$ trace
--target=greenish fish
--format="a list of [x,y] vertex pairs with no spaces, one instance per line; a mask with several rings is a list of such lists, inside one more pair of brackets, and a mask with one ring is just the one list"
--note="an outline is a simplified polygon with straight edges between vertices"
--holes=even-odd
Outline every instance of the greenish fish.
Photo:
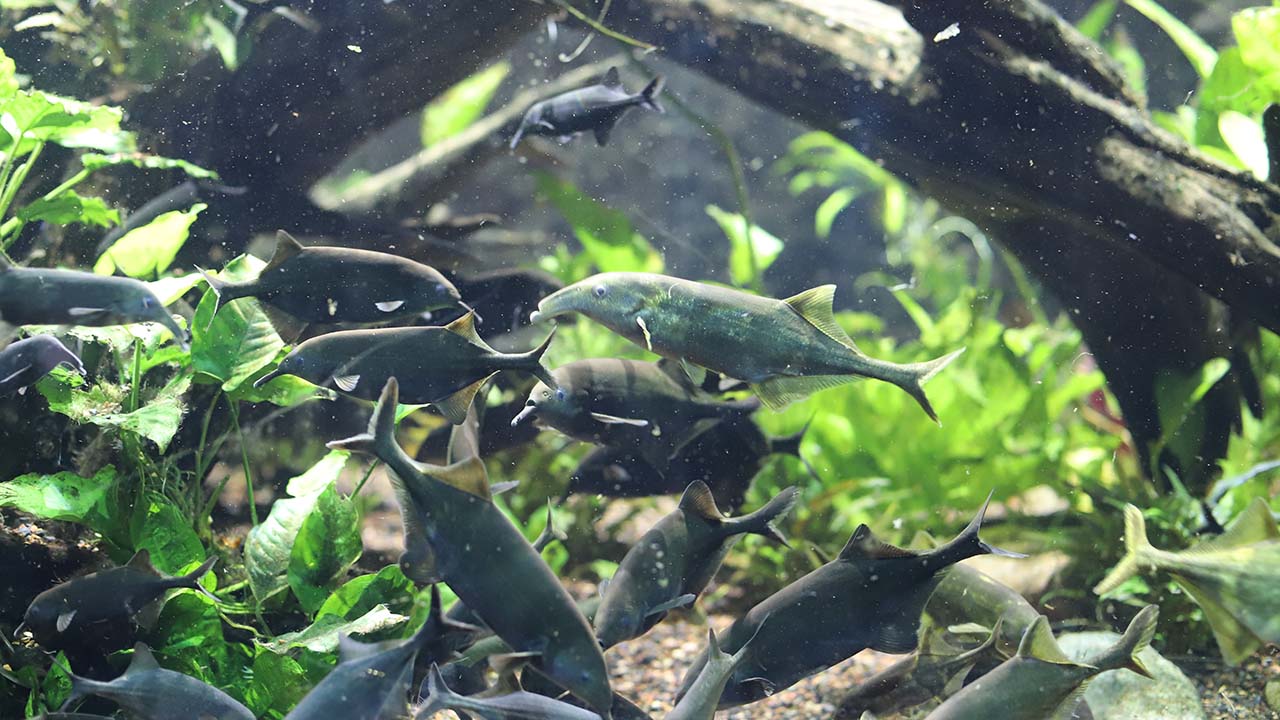
[[678,506],[641,537],[623,558],[616,572],[601,591],[602,601],[594,620],[596,636],[605,649],[643,634],[662,620],[670,610],[692,604],[713,578],[736,541],[744,534],[756,534],[786,545],[786,538],[772,525],[794,507],[798,492],[794,487],[785,489],[757,511],[737,518],[726,518],[718,508],[708,486],[699,480],[688,486]]
[[200,270],[220,304],[247,297],[256,297],[306,323],[374,323],[397,317],[452,307],[470,310],[453,284],[434,268],[396,255],[354,248],[321,246],[305,247],[286,232],[279,231],[274,255],[256,279],[240,282],[225,281]]
[[104,570],[73,579],[43,592],[34,599],[26,611],[23,623],[43,647],[52,651],[69,647],[91,647],[105,653],[130,647],[135,641],[139,628],[150,628],[158,618],[165,594],[172,589],[189,588],[204,592],[198,582],[214,565],[216,558],[210,558],[189,574],[173,577],[164,576],[153,567],[147,549],[136,553],[126,565]]
[[99,275],[82,271],[17,267],[0,258],[0,326],[48,325],[107,326],[156,321],[168,329],[183,348],[187,347],[186,334],[147,285],[132,278]]
[[410,496],[419,512],[417,532],[426,540],[419,549],[419,564],[425,574],[441,578],[476,615],[516,652],[533,657],[532,665],[607,717],[613,698],[602,652],[588,623],[554,573],[504,513],[494,504],[481,460],[473,458],[445,467],[421,466],[409,457],[395,439],[395,414],[399,397],[397,379],[389,378],[385,386],[366,434],[328,444],[332,447],[373,454],[390,468],[399,496]]
[[1114,645],[1083,663],[1076,663],[1061,653],[1050,632],[1047,619],[1041,616],[1026,631],[1015,656],[958,692],[927,716],[927,720],[1040,720],[1069,718],[1081,700],[1086,684],[1102,672],[1124,668],[1151,677],[1136,656],[1149,645],[1156,627],[1158,608],[1149,604],[1135,616],[1123,635]]
[[257,380],[254,387],[260,387],[279,375],[294,375],[317,385],[325,386],[331,383],[346,395],[367,400],[377,399],[380,390],[391,377],[406,378],[402,401],[408,404],[431,404],[452,424],[462,424],[476,394],[489,378],[502,370],[522,370],[553,384],[550,373],[540,362],[555,333],[550,334],[542,344],[529,352],[514,354],[500,353],[485,343],[476,332],[473,313],[469,313],[445,326],[350,330],[325,334],[308,340],[295,347],[275,369]]
[[173,720],[177,718],[198,718],[202,720],[254,720],[254,715],[250,710],[222,691],[197,679],[181,673],[161,668],[146,645],[138,642],[134,648],[130,664],[123,675],[109,682],[104,682],[71,675],[71,692],[63,708],[87,696],[99,696],[113,701],[138,720]]
[[1108,594],[1130,577],[1143,572],[1167,571],[1201,608],[1213,632],[1224,659],[1231,665],[1237,665],[1263,645],[1280,643],[1280,532],[1265,499],[1256,498],[1221,535],[1200,542],[1181,552],[1158,550],[1148,541],[1143,513],[1131,504],[1124,508],[1126,556],[1093,590],[1100,595]]
[[41,334],[13,342],[0,351],[0,398],[15,393],[23,394],[26,388],[45,376],[56,367],[64,365],[81,375],[86,373],[81,359],[51,335]]
[[641,273],[602,273],[569,286],[543,299],[530,319],[537,321],[579,312],[654,353],[673,360],[690,362],[728,377],[747,382],[765,404],[776,411],[815,392],[866,377],[893,383],[911,395],[936,422],[936,416],[922,385],[961,353],[962,349],[932,361],[903,365],[871,358],[860,351],[835,320],[832,309],[834,285],[816,287],[784,300],[761,297],[741,291],[657,274]]
[[[925,604],[939,581],[943,570],[966,558],[989,553],[1022,557],[990,546],[978,537],[990,496],[968,526],[952,540],[933,551],[918,553],[880,542],[866,525],[860,525],[837,557],[765,599],[732,624],[721,643],[726,652],[736,653],[756,633],[766,616],[769,620],[741,665],[734,672],[718,705],[722,709],[754,702],[870,648],[885,653],[907,653],[918,645],[917,631]],[[686,693],[706,659],[704,654],[686,674],[680,695]]]
[[758,406],[757,400],[723,401],[701,392],[686,378],[679,377],[669,366],[635,360],[596,358],[571,362],[552,371],[553,383],[539,382],[532,390],[524,408],[512,421],[513,428],[530,417],[575,439],[635,451],[661,472],[684,446],[717,422],[745,420]]
[[[666,720],[713,720],[721,697],[732,674],[745,659],[755,637],[754,635],[736,652],[732,654],[725,653],[719,646],[714,630],[708,629],[708,646],[705,652],[706,661],[703,665],[698,675],[670,713],[666,716]],[[755,629],[758,636],[763,623]]]

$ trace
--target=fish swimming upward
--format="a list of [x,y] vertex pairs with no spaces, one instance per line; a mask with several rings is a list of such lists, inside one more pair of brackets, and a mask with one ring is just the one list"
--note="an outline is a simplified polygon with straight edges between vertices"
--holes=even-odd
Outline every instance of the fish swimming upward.
[[[721,650],[714,631],[708,629],[708,645],[705,655],[707,659],[699,674],[665,720],[713,720],[721,696],[732,674],[746,658],[755,636],[750,639],[735,653],[731,655]],[[759,634],[762,624],[755,630]]]
[[42,378],[55,368],[63,365],[83,376],[85,369],[81,359],[51,335],[42,334],[13,342],[0,351],[0,397],[24,392],[26,388]]
[[1257,497],[1221,535],[1200,542],[1181,552],[1158,550],[1149,543],[1142,511],[1130,504],[1124,508],[1126,553],[1120,562],[1093,590],[1104,596],[1136,573],[1167,571],[1202,609],[1224,658],[1230,665],[1237,665],[1263,645],[1280,643],[1280,531],[1266,501]]
[[768,407],[778,410],[815,392],[866,377],[893,383],[911,395],[935,422],[937,418],[922,385],[961,353],[962,349],[928,362],[900,364],[874,359],[861,352],[835,321],[832,309],[834,285],[816,287],[785,300],[760,297],[742,291],[651,273],[602,273],[569,286],[543,299],[530,319],[537,321],[579,312],[655,354],[677,361],[685,361],[750,384],[752,389]]
[[222,691],[191,676],[161,668],[146,645],[139,642],[135,647],[129,667],[122,676],[108,682],[103,682],[71,675],[71,691],[64,708],[85,696],[94,695],[112,700],[138,720],[173,720],[177,718],[196,718],[202,720],[254,720],[254,715],[250,710]]
[[632,107],[644,107],[660,113],[666,112],[656,99],[664,84],[663,77],[654,78],[639,94],[630,94],[623,88],[617,67],[610,67],[599,84],[570,91],[536,103],[526,112],[508,146],[514,149],[525,135],[538,135],[555,137],[565,141],[582,132],[592,131],[599,145],[605,145],[616,122]]
[[433,665],[428,674],[426,698],[416,712],[416,720],[427,720],[440,711],[453,710],[490,720],[600,720],[601,714],[577,707],[553,698],[523,690],[513,673],[506,674],[498,693],[463,696],[452,691],[445,682],[438,667]]

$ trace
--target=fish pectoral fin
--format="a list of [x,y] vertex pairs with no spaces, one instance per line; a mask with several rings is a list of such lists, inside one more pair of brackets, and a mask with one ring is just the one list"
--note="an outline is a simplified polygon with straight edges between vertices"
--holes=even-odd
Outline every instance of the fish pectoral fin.
[[857,347],[836,321],[833,314],[834,284],[829,284],[812,288],[784,300],[795,311],[804,319],[825,335],[838,343],[856,351]]
[[58,633],[63,633],[67,631],[74,619],[78,611],[76,610],[72,610],[61,614],[57,617],[55,626]]
[[697,595],[690,593],[686,593],[670,600],[659,604],[649,609],[646,614],[646,617],[651,617],[655,615],[662,614],[681,607],[690,606],[695,602]]
[[589,415],[598,422],[609,425],[617,425],[619,424],[637,427],[647,427],[650,425],[649,421],[635,418],[626,418],[600,413],[593,412]]
[[20,396],[25,396],[25,394],[28,388],[27,386],[23,386],[23,387],[18,388],[17,393]]
[[335,376],[333,379],[334,384],[341,390],[349,393],[354,392],[358,385],[361,377],[359,374],[346,374],[348,375]]
[[107,311],[106,308],[86,307],[77,306],[69,308],[67,312],[69,316],[78,318],[101,314]]
[[539,128],[549,131],[553,132],[557,129],[552,123],[544,119],[539,119],[533,126]]
[[452,425],[460,425],[466,421],[467,415],[476,395],[481,388],[493,375],[491,374],[432,404]]
[[394,300],[390,301],[375,302],[375,306],[379,311],[389,313],[399,309],[405,304],[405,300]]
[[870,647],[880,652],[894,654],[901,654],[910,652],[918,646],[919,640],[916,627],[918,621],[903,621],[895,621],[883,624],[876,632],[876,636]]
[[556,140],[561,144],[567,144],[573,139],[574,135],[572,134],[565,134],[557,136]]
[[967,677],[976,663],[976,658],[974,660],[963,664],[958,668],[952,674],[942,688],[941,697],[945,698],[955,694],[963,688]]
[[751,385],[752,390],[766,406],[775,411],[780,411],[793,402],[803,399],[816,392],[854,382],[859,378],[853,375],[817,375],[815,376],[776,376]]
[[607,143],[611,132],[613,128],[613,123],[611,122],[595,126],[593,131],[596,140],[599,146],[605,146]]
[[637,315],[635,320],[643,335],[647,349],[652,352],[653,351],[652,336],[643,316]]
[[491,495],[496,496],[511,491],[520,485],[519,481],[507,481],[505,482],[497,483],[490,486],[490,491]]
[[752,677],[746,679],[741,682],[742,685],[754,685],[759,686],[766,697],[772,696],[776,691],[776,685],[770,679],[762,677]]

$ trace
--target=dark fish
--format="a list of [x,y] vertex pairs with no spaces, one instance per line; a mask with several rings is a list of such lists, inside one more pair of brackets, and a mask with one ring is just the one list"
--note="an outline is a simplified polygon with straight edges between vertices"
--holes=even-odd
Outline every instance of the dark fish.
[[162,575],[151,565],[148,551],[142,549],[126,565],[97,572],[62,583],[38,595],[26,610],[24,624],[42,646],[50,650],[62,649],[69,646],[92,647],[107,652],[129,648],[135,641],[138,628],[150,628],[158,618],[165,592],[177,588],[202,589],[197,582],[214,566],[216,558],[210,558],[192,572],[182,576],[168,577]]
[[433,584],[429,617],[422,627],[408,640],[364,645],[345,636],[339,640],[340,662],[318,685],[309,692],[287,716],[287,720],[318,720],[332,718],[347,720],[398,720],[409,715],[409,690],[412,684],[415,659],[422,655],[433,664],[448,659],[479,632],[478,628],[450,621],[443,616],[438,589]]
[[[707,659],[698,675],[671,712],[666,716],[666,720],[713,720],[717,709],[718,703],[732,674],[745,659],[755,636],[750,639],[736,652],[731,655],[721,650],[714,631],[708,629],[708,646],[704,655]],[[756,628],[757,635],[763,624]]]
[[65,365],[81,375],[85,375],[85,369],[80,359],[52,335],[42,334],[13,342],[0,352],[0,397],[22,392],[59,365]]
[[518,268],[514,269],[501,269],[472,274],[458,275],[454,277],[455,284],[472,305],[482,312],[487,326],[495,331],[512,331],[527,324],[530,311],[536,308],[540,299],[564,286],[558,278],[543,271]]
[[410,496],[418,513],[416,530],[426,541],[416,549],[421,555],[418,564],[422,575],[439,576],[513,651],[530,656],[535,667],[606,715],[613,700],[603,656],[589,625],[551,569],[501,510],[493,504],[482,462],[474,458],[446,467],[421,467],[394,440],[398,385],[392,377],[383,391],[366,434],[333,443],[329,446],[375,455],[391,469],[399,497]]
[[[497,453],[534,442],[541,431],[531,423],[512,428],[509,419],[523,408],[525,393],[520,394],[491,407],[486,405],[487,396],[480,394],[480,399],[473,403],[473,408],[484,408],[479,415],[476,436],[479,442],[479,456],[488,457]],[[431,430],[417,452],[418,459],[439,464],[449,456],[449,447],[454,437],[453,428],[460,426],[444,425]],[[500,377],[495,382],[507,380]]]
[[229,187],[205,180],[190,179],[158,195],[127,215],[123,222],[117,227],[110,230],[102,237],[96,249],[96,254],[100,255],[112,247],[116,241],[129,232],[150,223],[164,213],[185,209],[202,200],[216,197],[239,196],[247,193],[248,187]]
[[532,390],[524,408],[511,422],[515,427],[530,417],[575,439],[634,451],[660,471],[665,471],[672,458],[694,438],[721,420],[742,421],[759,407],[756,400],[724,401],[701,392],[686,378],[679,378],[679,367],[624,359],[597,358],[571,362],[552,371],[553,383],[539,382]]
[[256,279],[234,283],[222,280],[201,271],[220,304],[247,297],[256,297],[302,321],[310,323],[371,323],[448,307],[459,307],[470,310],[453,284],[434,268],[396,255],[354,248],[317,246],[305,247],[287,233],[279,231],[274,255]]
[[177,718],[197,718],[201,720],[254,720],[253,713],[224,692],[197,679],[181,673],[161,668],[146,645],[138,642],[135,646],[129,667],[123,675],[109,682],[96,681],[71,674],[71,692],[64,707],[86,696],[99,696],[113,701],[138,720],[173,720]]
[[601,715],[549,697],[524,691],[512,675],[510,682],[515,683],[509,692],[488,697],[462,696],[450,690],[441,675],[438,667],[432,666],[427,681],[428,692],[424,702],[417,710],[415,718],[426,720],[438,712],[445,710],[454,710],[472,713],[488,720],[600,720]]
[[[869,648],[886,653],[907,653],[918,645],[917,631],[924,606],[941,578],[941,571],[966,558],[987,553],[1017,555],[990,546],[980,539],[979,531],[987,506],[986,502],[968,526],[950,542],[931,552],[917,553],[880,542],[865,524],[858,527],[837,558],[813,571],[756,605],[726,631],[721,644],[726,652],[737,652],[767,617],[769,621],[759,635],[745,661],[735,671],[718,707],[722,709],[754,702]],[[682,696],[697,676],[705,659],[704,655],[685,676]]]
[[739,518],[724,518],[706,484],[696,480],[686,490],[678,507],[642,536],[624,557],[613,577],[602,590],[602,601],[594,621],[597,638],[606,650],[619,643],[642,635],[663,619],[671,609],[692,604],[712,579],[736,541],[744,534],[753,533],[786,545],[786,539],[772,524],[793,509],[797,499],[797,488],[786,488],[759,510]]
[[454,425],[462,423],[476,393],[491,376],[502,370],[522,370],[549,381],[552,376],[540,362],[555,333],[528,353],[508,354],[493,350],[476,333],[473,313],[469,313],[446,326],[373,329],[332,332],[306,341],[294,348],[276,368],[256,381],[255,386],[262,386],[278,375],[295,375],[317,385],[332,384],[345,394],[364,400],[376,400],[380,388],[392,377],[406,378],[402,401],[409,404],[431,404]]
[[816,287],[785,300],[760,297],[742,291],[651,273],[603,273],[566,287],[542,300],[532,320],[549,319],[576,312],[587,316],[633,342],[663,357],[695,364],[728,377],[745,381],[768,407],[778,410],[815,392],[866,377],[890,382],[910,394],[933,420],[938,420],[922,385],[952,361],[963,349],[931,361],[904,365],[871,358],[860,351],[835,320],[832,309],[834,285]]
[[1268,179],[1272,184],[1280,183],[1280,103],[1272,103],[1264,110],[1263,119],[1264,137],[1268,153],[1269,165]]
[[592,131],[599,145],[605,145],[616,122],[632,107],[642,106],[661,113],[665,112],[656,97],[661,91],[665,80],[661,77],[654,78],[639,94],[630,94],[623,87],[616,67],[610,67],[599,84],[570,91],[536,103],[525,114],[509,145],[513,150],[524,135],[539,135],[560,138],[563,142],[582,132]]
[[1148,605],[1134,617],[1124,635],[1111,647],[1090,658],[1087,663],[1075,663],[1059,651],[1043,615],[1027,629],[1016,655],[979,680],[962,689],[927,716],[928,720],[1037,720],[1060,717],[1077,705],[1086,683],[1100,673],[1123,668],[1152,677],[1136,656],[1149,645],[1154,633],[1158,614],[1157,606]]
[[147,285],[132,278],[99,275],[82,271],[17,267],[0,258],[0,326],[42,325],[110,326],[146,322],[157,322],[169,329],[177,342],[186,348],[186,335]]

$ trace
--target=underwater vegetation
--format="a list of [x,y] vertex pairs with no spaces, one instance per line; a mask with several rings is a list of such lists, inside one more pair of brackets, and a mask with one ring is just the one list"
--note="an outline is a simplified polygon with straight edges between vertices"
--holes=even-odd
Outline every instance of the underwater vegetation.
[[[1280,483],[1280,324],[1271,290],[1280,279],[1280,6],[1204,11],[1188,21],[1148,0],[1055,3],[714,3],[666,0],[520,2],[509,8],[410,0],[377,3],[0,1],[0,608],[0,718],[321,719],[757,717],[1120,718],[1098,690],[1145,697],[1155,717],[1202,717],[1166,709],[1160,689],[1243,667],[1233,697],[1261,715],[1280,686],[1256,680],[1280,639]],[[1189,90],[1148,68],[1131,32],[1170,45]],[[1116,631],[1085,653],[1069,652],[1081,629]]]

